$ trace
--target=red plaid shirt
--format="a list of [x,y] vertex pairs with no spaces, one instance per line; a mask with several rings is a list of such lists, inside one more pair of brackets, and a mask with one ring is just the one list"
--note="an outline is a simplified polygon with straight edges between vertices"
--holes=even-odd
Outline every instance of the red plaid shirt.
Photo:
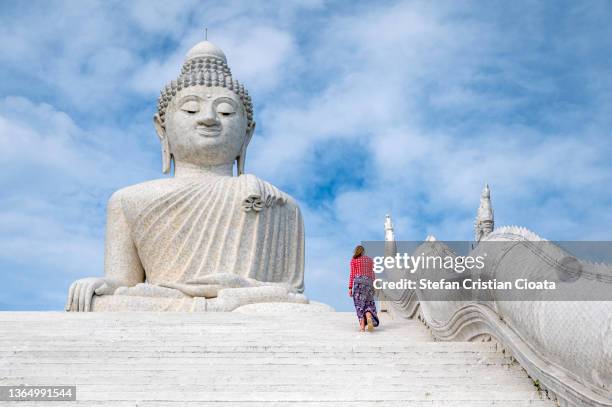
[[352,289],[353,283],[355,277],[361,275],[366,276],[374,280],[375,278],[373,270],[373,260],[365,254],[355,259],[356,258],[352,258],[350,264],[350,270],[349,289]]

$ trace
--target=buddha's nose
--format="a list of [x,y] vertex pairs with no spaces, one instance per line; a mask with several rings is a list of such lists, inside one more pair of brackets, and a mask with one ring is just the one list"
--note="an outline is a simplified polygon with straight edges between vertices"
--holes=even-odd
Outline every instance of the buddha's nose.
[[198,117],[197,124],[200,125],[212,126],[219,125],[219,121],[213,109],[209,109],[202,109],[200,116]]

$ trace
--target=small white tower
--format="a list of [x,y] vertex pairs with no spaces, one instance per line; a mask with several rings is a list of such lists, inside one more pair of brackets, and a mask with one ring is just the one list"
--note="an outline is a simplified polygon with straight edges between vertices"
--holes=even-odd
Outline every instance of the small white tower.
[[475,241],[478,242],[492,232],[494,228],[494,214],[491,203],[489,186],[486,184],[482,192],[480,200],[480,204],[474,224]]
[[392,221],[390,215],[386,214],[385,221],[384,228],[385,226],[385,235],[384,254],[386,257],[390,257],[395,256],[397,252],[397,248],[393,226]]
[[393,226],[392,221],[390,217],[391,216],[387,214],[385,218],[385,241],[388,242],[392,241],[395,242],[395,238]]
[[[385,231],[384,254],[387,257],[394,257],[397,252],[397,248],[393,226],[392,221],[390,215],[387,214],[385,217],[384,227]],[[380,301],[379,306],[381,312],[390,312],[390,304],[384,300],[384,293],[380,293],[381,297],[379,297]]]

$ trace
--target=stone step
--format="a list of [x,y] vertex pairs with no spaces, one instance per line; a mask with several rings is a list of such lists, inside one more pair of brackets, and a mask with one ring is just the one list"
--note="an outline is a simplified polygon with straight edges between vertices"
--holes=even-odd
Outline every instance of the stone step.
[[416,357],[409,357],[383,354],[378,356],[369,353],[365,356],[358,354],[337,354],[333,356],[322,356],[314,354],[310,357],[304,354],[290,355],[278,355],[268,352],[268,353],[238,354],[235,358],[228,354],[194,354],[190,357],[113,357],[102,354],[95,358],[51,357],[12,356],[4,358],[4,364],[14,363],[47,365],[69,363],[80,366],[104,364],[133,366],[159,363],[164,366],[180,365],[185,366],[204,366],[221,363],[238,366],[264,363],[269,364],[284,365],[297,364],[307,366],[324,364],[329,365],[344,364],[348,366],[359,365],[379,365],[383,366],[392,363],[396,366],[410,366],[433,365],[439,366],[460,365],[484,365],[497,364],[502,365],[511,363],[511,359],[500,354],[444,355],[427,355]]
[[[424,338],[425,340],[413,343],[407,340],[389,339],[378,339],[373,333],[370,338],[356,337],[346,337],[306,338],[302,336],[286,337],[271,335],[264,337],[250,337],[239,340],[220,337],[203,336],[187,333],[180,337],[165,337],[161,333],[159,337],[143,336],[129,336],[125,333],[125,338],[119,336],[92,339],[75,337],[48,337],[32,338],[31,334],[27,334],[23,337],[14,337],[4,336],[0,341],[1,349],[5,350],[9,347],[16,348],[33,345],[44,346],[51,348],[60,344],[87,346],[114,345],[120,342],[128,346],[141,344],[142,339],[152,344],[159,345],[169,344],[173,346],[197,346],[201,347],[220,346],[243,346],[266,345],[302,347],[342,347],[348,349],[355,347],[383,347],[390,350],[401,349],[409,349],[421,347],[425,348],[433,346],[430,337]],[[470,349],[481,350],[485,343],[462,343],[458,349]],[[440,350],[452,348],[448,343],[441,343]],[[291,342],[278,342],[284,340],[291,340]]]
[[[389,376],[432,377],[448,378],[453,377],[464,377],[472,375],[498,375],[506,377],[513,375],[517,375],[521,377],[526,377],[523,371],[516,365],[503,366],[489,365],[474,365],[468,366],[452,365],[450,366],[411,366],[401,367],[383,366],[370,369],[372,374],[385,374]],[[243,366],[238,369],[231,367],[220,365],[214,371],[214,376],[252,375],[259,374],[274,375],[281,371],[283,375],[320,375],[343,374],[343,377],[356,374],[353,366],[313,365],[309,366],[291,365],[251,365]],[[42,366],[34,372],[30,366],[17,366],[10,368],[0,367],[0,377],[24,376],[31,377],[56,375],[61,376],[75,376],[77,372],[79,378],[86,374],[93,375],[103,375],[115,371],[120,371],[112,366],[100,366],[93,369],[88,368],[82,369],[65,364],[66,365],[52,365]],[[197,366],[195,367],[175,368],[171,369],[165,368],[130,368],[119,369],[123,371],[129,371],[132,376],[141,376],[153,373],[165,374],[174,377],[179,371],[188,374],[203,375],[206,371]]]
[[131,344],[121,343],[85,346],[78,346],[71,343],[57,341],[54,345],[36,344],[21,344],[17,346],[5,347],[0,352],[0,357],[24,357],[28,356],[39,357],[69,357],[80,358],[93,357],[102,353],[111,357],[185,357],[212,357],[216,354],[220,357],[238,355],[242,356],[293,355],[297,357],[311,355],[316,355],[322,358],[337,356],[367,357],[386,356],[401,358],[460,357],[472,357],[476,355],[495,357],[502,357],[506,354],[491,347],[460,349],[454,352],[450,349],[436,349],[436,346],[388,349],[377,346],[340,346],[336,345],[320,346],[311,344],[302,346],[296,345],[275,347],[274,344],[262,343],[256,343],[249,345],[210,346],[193,344],[181,346],[166,343],[162,344],[149,343],[145,349]]
[[[31,385],[105,385],[118,383],[128,385],[140,384],[145,385],[153,383],[189,385],[197,385],[202,383],[202,377],[183,376],[162,371],[158,373],[149,371],[145,374],[133,374],[120,377],[115,375],[92,372],[75,378],[74,374],[54,375],[13,375],[3,380],[4,384],[17,385],[21,383]],[[475,379],[467,375],[455,376],[421,376],[402,374],[379,372],[367,374],[371,381],[384,381],[385,385],[405,385],[409,382],[430,387],[459,385],[463,386],[468,385],[523,385],[529,381],[522,371],[518,371],[513,374],[502,373],[491,370],[490,375]],[[268,372],[263,379],[258,372],[231,372],[231,374],[220,374],[216,372],[214,376],[206,377],[206,384],[225,383],[231,378],[232,383],[247,382],[253,384],[271,383],[280,384],[304,384],[304,374],[297,372]],[[338,374],[321,372],[307,382],[314,385],[337,382]],[[342,385],[363,382],[363,373],[347,374],[342,375]]]
[[[164,372],[176,374],[182,372],[186,374],[206,376],[206,371],[200,367],[186,368],[176,367],[172,369],[151,367],[147,369],[124,366],[117,367],[107,366],[81,368],[68,365],[57,365],[41,366],[35,369],[37,375],[76,375],[83,376],[89,374],[102,374],[110,372],[124,373],[128,372],[132,375],[154,372]],[[462,377],[468,375],[474,376],[501,372],[509,367],[492,365],[484,366],[465,366],[455,365],[442,367],[413,366],[402,369],[396,367],[392,371],[388,368],[377,368],[377,372],[389,372],[389,375],[398,374],[396,375],[412,376],[417,375],[433,377]],[[277,365],[264,366],[260,365],[253,365],[240,367],[240,370],[252,373],[268,374],[275,371],[280,371],[288,373],[302,373],[306,376],[325,374],[348,375],[356,368],[350,367],[329,365],[325,366]],[[32,366],[21,366],[13,368],[0,368],[0,377],[25,376],[34,375]],[[215,375],[231,376],[238,370],[234,367],[220,366],[214,370]],[[525,374],[520,371],[521,376]]]
[[[553,406],[549,400],[497,400],[493,403],[489,400],[411,400],[408,405],[405,401],[376,400],[356,401],[351,399],[342,402],[317,400],[313,401],[286,401],[266,402],[265,407],[335,407],[339,405],[346,407],[368,407],[373,406],[396,407],[489,407],[493,405],[497,407],[526,407]],[[50,406],[91,407],[105,406],[122,407],[218,407],[226,405],[215,401],[199,401],[195,402],[187,401],[175,401],[165,400],[161,402],[157,401],[133,401],[113,400],[112,402],[88,400],[87,401],[53,402]],[[20,401],[18,402],[4,402],[3,406],[18,407],[42,407],[41,402],[34,402]],[[231,407],[254,407],[254,402],[248,402],[232,401]]]
[[[143,359],[137,358],[100,358],[92,360],[81,359],[77,360],[63,359],[48,360],[11,358],[4,361],[3,366],[10,367],[20,366],[24,367],[31,366],[53,366],[69,364],[75,368],[84,369],[90,369],[99,366],[116,366],[121,369],[127,369],[138,367],[178,368],[183,367],[206,368],[221,364],[238,368],[246,366],[266,364],[276,366],[283,366],[292,365],[304,367],[315,366],[335,366],[340,364],[352,368],[356,368],[360,366],[374,368],[378,366],[391,365],[398,368],[405,367],[426,366],[434,364],[430,358],[404,360],[400,362],[396,360],[383,357],[358,358],[350,357],[341,358],[337,357],[331,358],[304,357],[300,358],[271,355],[270,356],[234,358],[228,357],[207,357],[177,360],[173,358],[147,358]],[[435,361],[435,366],[439,368],[446,368],[451,366],[482,365],[493,365],[498,366],[512,363],[509,358],[499,358],[483,357],[477,355],[471,358],[466,356],[442,358]]]
[[430,365],[441,366],[466,365],[507,365],[513,363],[509,357],[483,355],[463,356],[451,355],[447,356],[437,355],[405,358],[401,358],[396,355],[373,355],[369,353],[365,356],[359,354],[351,355],[345,355],[323,356],[314,354],[310,356],[303,354],[296,355],[290,354],[276,354],[268,352],[259,354],[247,354],[237,353],[235,358],[228,354],[220,355],[213,353],[188,357],[146,357],[140,358],[136,356],[122,357],[99,355],[88,358],[78,358],[67,356],[48,357],[16,356],[4,357],[6,366],[15,364],[19,365],[28,364],[49,365],[70,363],[76,366],[99,365],[123,365],[127,366],[157,364],[169,367],[176,365],[187,366],[207,366],[222,363],[228,366],[243,366],[257,364],[289,365],[294,364],[303,366],[344,364],[348,366],[360,365],[384,366],[391,365],[400,367]]
[[225,346],[218,345],[184,346],[179,348],[168,344],[162,348],[157,348],[153,350],[138,348],[134,346],[127,346],[123,342],[120,350],[115,346],[79,347],[66,350],[66,343],[58,343],[51,345],[39,346],[25,345],[15,346],[11,349],[0,350],[0,357],[7,357],[15,355],[21,355],[46,356],[62,354],[77,357],[88,357],[98,354],[102,348],[107,355],[134,356],[149,356],[169,355],[173,356],[212,353],[222,354],[251,353],[290,353],[326,356],[340,352],[363,355],[373,354],[378,355],[382,354],[403,356],[458,355],[485,354],[501,354],[495,346],[469,347],[462,348],[465,343],[457,342],[457,348],[454,352],[452,346],[418,346],[402,348],[398,347],[372,346],[367,345],[350,347],[334,345],[321,347],[316,345],[304,346],[291,345],[291,346],[264,344],[242,345],[238,344]]
[[460,391],[426,391],[416,392],[412,390],[393,390],[389,389],[366,390],[361,386],[355,389],[327,391],[313,391],[309,389],[305,391],[274,391],[270,389],[265,389],[261,391],[231,391],[226,389],[231,386],[227,384],[216,389],[210,390],[205,392],[176,387],[170,391],[127,391],[123,392],[111,391],[107,388],[97,391],[91,391],[86,388],[77,389],[77,396],[79,400],[91,400],[108,401],[121,400],[144,401],[166,400],[181,401],[213,401],[227,403],[231,403],[239,401],[262,402],[287,401],[297,402],[304,401],[333,401],[340,402],[358,400],[364,401],[373,400],[403,401],[472,400],[486,400],[491,401],[504,400],[508,401],[515,400],[525,401],[530,400],[538,400],[543,396],[534,390],[517,390],[507,391],[490,389],[484,390],[473,390],[467,389]]
[[[142,341],[130,342],[124,341],[80,344],[78,340],[72,341],[53,340],[53,343],[43,342],[22,341],[18,344],[8,345],[0,345],[1,352],[7,353],[33,351],[37,350],[55,352],[64,350],[68,348],[75,351],[84,352],[99,350],[110,351],[137,352],[141,350],[152,350],[166,352],[172,351],[183,352],[208,351],[229,352],[233,350],[240,351],[276,351],[276,341],[260,341],[254,342],[230,343],[226,341],[225,345],[207,344],[207,340],[195,342],[183,341],[179,343],[166,341],[162,342],[147,340],[147,348],[143,349]],[[322,342],[314,344],[310,342],[306,343],[292,341],[290,345],[278,345],[279,351],[294,351],[304,353],[323,353],[332,351],[357,352],[383,352],[403,354],[436,353],[446,354],[451,353],[484,352],[499,352],[496,347],[489,347],[461,346],[464,344],[459,342],[457,352],[453,352],[452,347],[445,343],[438,348],[430,342],[421,347],[419,343],[412,346],[401,347],[391,344],[387,346],[378,344],[356,344],[343,346],[337,343]]]
[[[263,329],[254,325],[244,325],[236,326],[231,329],[214,325],[204,327],[196,326],[183,327],[179,325],[162,327],[158,330],[140,329],[136,326],[119,328],[98,323],[94,326],[88,326],[84,324],[78,324],[79,330],[101,334],[108,332],[115,334],[128,332],[132,334],[150,335],[160,332],[176,336],[187,332],[205,335],[214,335],[221,336],[225,333],[245,330],[246,335],[267,335],[276,333],[282,336],[306,335],[312,337],[319,337],[321,333],[326,332],[331,325],[336,325],[335,328],[342,328],[342,331],[328,332],[331,337],[360,336],[365,336],[360,332],[358,323],[339,324],[335,321],[329,321],[308,329],[298,326],[288,326],[281,324],[275,324]],[[57,325],[57,330],[46,332],[36,332],[41,326],[22,327],[15,325],[10,326],[10,329],[20,328],[20,333],[32,333],[49,336],[62,336],[71,332],[78,334],[78,331],[74,331],[75,325]],[[404,333],[418,334],[430,332],[423,326],[416,325],[397,330],[390,330],[383,327],[369,335],[374,335],[383,333],[397,335]],[[2,324],[0,330],[10,335],[7,324]],[[387,337],[383,336],[383,340]]]
[[[397,342],[398,336],[389,337],[384,333],[380,332],[369,334],[335,336],[331,335],[326,336],[308,335],[297,332],[285,336],[272,333],[263,335],[246,335],[241,338],[228,338],[227,335],[234,335],[230,332],[219,335],[207,335],[197,332],[185,332],[178,335],[171,335],[161,332],[154,334],[108,333],[83,332],[93,336],[91,338],[83,337],[83,333],[75,334],[64,332],[56,336],[37,336],[36,332],[22,333],[18,336],[7,334],[3,335],[0,342],[8,344],[13,341],[18,340],[29,343],[44,342],[49,340],[67,342],[80,342],[86,344],[95,344],[122,341],[137,343],[139,340],[146,339],[156,342],[164,341],[176,343],[184,341],[201,344],[204,338],[210,346],[218,341],[237,344],[244,343],[250,343],[258,341],[291,340],[306,344],[316,339],[325,344],[338,344],[337,340],[349,340],[355,343],[345,344],[348,346],[358,344],[370,344],[391,345]],[[417,336],[417,342],[414,337],[407,337],[400,345],[406,346],[431,342],[431,335],[407,332],[404,334]]]
[[[384,391],[423,391],[434,390],[447,392],[468,391],[506,391],[510,390],[525,391],[524,382],[468,383],[431,383],[411,382],[405,379],[402,383],[398,380],[383,385]],[[350,382],[343,379],[342,381],[316,380],[306,382],[294,383],[279,382],[275,380],[260,381],[232,380],[233,384],[240,386],[241,391],[253,391],[258,392],[273,391],[282,392],[312,389],[344,391]],[[202,380],[198,383],[185,384],[181,382],[177,383],[168,383],[153,379],[152,382],[139,384],[137,392],[161,392],[174,391],[178,389],[193,392],[206,392],[227,390],[227,377],[226,380],[206,381]],[[106,391],[121,392],[134,392],[134,384],[124,383],[121,379],[113,383],[95,383],[91,382],[85,383],[75,382],[71,385],[82,385],[87,391],[98,392]],[[360,381],[355,380],[352,384],[363,383],[363,375]],[[15,380],[9,383],[15,385]]]

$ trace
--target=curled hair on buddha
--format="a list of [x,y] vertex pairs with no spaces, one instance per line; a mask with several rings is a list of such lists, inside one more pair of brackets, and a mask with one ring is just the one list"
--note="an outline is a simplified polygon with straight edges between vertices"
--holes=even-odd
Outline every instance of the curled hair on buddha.
[[[245,86],[233,78],[224,53],[220,48],[208,41],[202,41],[194,46],[187,54],[179,77],[169,83],[161,90],[157,106],[157,115],[161,126],[165,128],[165,120],[167,108],[178,92],[185,88],[193,86],[218,87],[226,88],[236,94],[242,103],[247,120],[246,132],[247,136],[253,133],[255,126],[252,100]],[[172,158],[166,141],[161,141],[167,145],[162,145],[163,157],[163,172],[168,173],[170,169],[170,162]],[[244,173],[244,165],[246,149],[250,139],[246,139],[240,155],[236,157],[238,170],[238,175]]]

